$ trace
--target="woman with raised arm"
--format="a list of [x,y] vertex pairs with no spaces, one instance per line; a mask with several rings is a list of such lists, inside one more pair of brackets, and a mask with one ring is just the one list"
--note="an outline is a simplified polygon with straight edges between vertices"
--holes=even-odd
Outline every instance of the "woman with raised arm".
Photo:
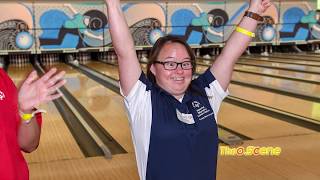
[[119,0],[106,0],[108,11],[112,41],[118,57],[121,89],[128,112],[140,179],[145,180],[212,180],[216,178],[216,172],[218,145],[217,115],[221,102],[227,95],[227,88],[230,82],[233,68],[236,61],[246,48],[254,34],[258,20],[264,19],[260,16],[270,5],[270,0],[251,0],[249,9],[231,36],[222,52],[208,70],[193,81],[192,76],[195,71],[195,57],[192,50],[185,41],[173,36],[166,36],[159,39],[152,48],[149,59],[147,76],[142,72],[136,55],[132,38],[121,9]]
[[66,82],[61,78],[64,76],[64,72],[56,73],[56,69],[52,69],[40,78],[38,78],[37,74],[34,70],[23,83],[19,90],[17,90],[14,84],[4,71],[0,67],[0,180],[29,180],[29,174],[27,165],[20,150],[28,153],[34,151],[38,146],[40,138],[40,134],[41,118],[40,114],[44,110],[38,110],[34,108],[42,104],[58,98],[62,95],[55,91]]

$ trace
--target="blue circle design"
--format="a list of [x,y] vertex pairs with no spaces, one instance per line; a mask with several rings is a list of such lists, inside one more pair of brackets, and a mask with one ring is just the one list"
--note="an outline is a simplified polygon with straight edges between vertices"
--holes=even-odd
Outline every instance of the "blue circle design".
[[153,45],[158,39],[159,38],[164,36],[164,33],[159,29],[153,29],[149,34],[149,42]]
[[179,35],[183,36],[185,33],[188,25],[190,25],[192,21],[192,19],[196,17],[196,16],[191,10],[187,9],[180,9],[176,11],[171,15],[171,17],[170,22],[171,20],[172,31],[168,34],[175,35]]
[[28,49],[32,47],[33,43],[33,39],[32,35],[28,32],[19,32],[16,37],[15,42],[16,42],[16,46],[21,49]]
[[300,22],[301,18],[306,15],[305,14],[304,12],[301,8],[297,7],[292,7],[294,8],[291,8],[285,11],[285,13],[283,15],[283,23],[296,23]]

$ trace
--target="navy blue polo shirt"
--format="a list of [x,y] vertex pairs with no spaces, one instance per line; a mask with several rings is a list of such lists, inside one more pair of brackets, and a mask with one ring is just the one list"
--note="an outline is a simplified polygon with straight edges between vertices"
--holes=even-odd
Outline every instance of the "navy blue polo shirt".
[[204,73],[192,81],[190,87],[186,92],[181,100],[177,100],[171,95],[156,85],[149,81],[143,73],[128,95],[125,99],[125,103],[128,113],[132,136],[137,162],[139,174],[141,180],[214,180],[216,177],[216,172],[218,145],[217,116],[221,102],[226,97],[228,93],[224,91],[209,69]]

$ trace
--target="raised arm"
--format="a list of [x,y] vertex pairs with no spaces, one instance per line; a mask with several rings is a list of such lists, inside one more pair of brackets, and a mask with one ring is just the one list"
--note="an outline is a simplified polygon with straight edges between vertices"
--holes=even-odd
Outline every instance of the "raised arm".
[[[23,83],[19,90],[18,96],[19,106],[19,110],[21,114],[31,114],[34,107],[38,107],[40,104],[48,102],[58,98],[62,95],[56,92],[56,90],[65,84],[66,81],[63,78],[65,72],[56,73],[56,69],[52,69],[40,78],[39,79],[37,74],[34,70]],[[18,134],[18,141],[20,148],[26,152],[31,152],[36,149],[39,143],[40,135],[40,128],[36,120],[36,116],[27,121],[21,122],[19,127]]]
[[92,33],[87,30],[86,31],[85,29],[84,34],[91,38],[99,40],[103,41],[101,40],[103,40],[103,36],[101,35],[96,35]]
[[118,59],[119,68],[120,84],[124,95],[127,96],[130,91],[134,85],[138,80],[141,73],[141,69],[136,53],[133,40],[121,8],[119,0],[105,0],[107,4],[107,8],[109,21],[110,32],[113,46],[114,46]]
[[[234,65],[238,59],[246,49],[248,45],[252,38],[240,32],[234,31],[228,40],[220,55],[216,59],[210,69],[224,90],[226,90],[230,82]],[[248,10],[249,11],[256,13],[260,15],[268,8],[271,4],[270,0],[250,0],[250,6]],[[251,32],[255,32],[256,28],[258,22],[250,17],[243,17],[241,21],[237,26]]]
[[79,12],[76,10],[75,9],[71,4],[64,4],[64,6],[70,9],[70,10],[73,14],[77,14]]
[[215,30],[211,29],[211,28],[210,26],[207,30],[209,33],[220,37],[223,37],[223,31],[221,32],[216,32]]
[[192,5],[196,7],[199,11],[201,14],[203,11],[199,5],[198,3],[193,3]]

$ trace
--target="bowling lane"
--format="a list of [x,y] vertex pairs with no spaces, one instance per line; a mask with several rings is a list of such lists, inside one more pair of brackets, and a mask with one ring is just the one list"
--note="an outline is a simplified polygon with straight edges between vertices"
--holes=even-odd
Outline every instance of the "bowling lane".
[[[308,80],[320,82],[320,76],[311,73],[301,72],[276,69],[255,66],[243,64],[236,64],[234,68],[236,70],[241,70],[248,71],[252,72],[265,74],[274,75],[285,77],[291,77],[300,79],[304,80]],[[208,66],[212,63],[209,61],[203,60],[199,60],[198,62],[206,64]],[[198,64],[198,66],[203,66],[202,64]]]
[[[254,84],[261,84],[267,86],[273,87],[278,89],[282,89],[295,92],[302,94],[307,94],[314,95],[318,96],[320,93],[320,86],[315,84],[303,82],[300,82],[292,80],[287,80],[279,78],[263,76],[261,75],[257,75],[239,72],[233,72],[233,76],[232,79],[234,80],[246,82]],[[198,67],[197,65],[197,72],[200,73],[205,71],[208,67],[199,65]]]
[[66,71],[66,76],[67,82],[65,86],[68,90],[92,115],[102,126],[125,150],[129,152],[133,152],[133,148],[131,138],[129,126],[122,98],[121,96],[108,89],[74,69],[70,66],[61,63],[61,64],[52,65],[61,70]]
[[256,57],[248,56],[246,57],[245,58],[245,59],[250,61],[251,60],[265,61],[286,63],[292,63],[301,65],[305,65],[320,66],[320,61],[316,62],[318,61],[316,61],[301,60],[295,59],[295,60],[283,58],[277,57],[267,57],[261,56],[263,57],[254,56]]
[[305,66],[303,65],[287,64],[283,63],[269,62],[265,61],[251,60],[250,61],[243,59],[240,58],[240,60],[238,64],[243,63],[247,64],[248,65],[259,66],[264,66],[278,68],[284,68],[292,70],[303,71],[307,71],[320,73],[320,67]]
[[302,60],[307,60],[316,61],[320,61],[320,56],[316,54],[310,55],[312,54],[300,53],[273,53],[269,54],[269,57],[275,57],[286,58],[290,58],[292,60],[297,60],[295,59]]
[[[254,139],[266,138],[282,136],[287,136],[295,134],[305,134],[314,133],[314,131],[301,127],[288,123],[281,121],[277,119],[242,108],[225,102],[223,102],[222,107],[219,114],[219,124],[227,127],[235,131],[245,135]],[[114,78],[118,79],[118,72],[117,67],[99,62],[90,62],[85,65],[102,73],[111,75]],[[276,130],[270,131],[270,129],[264,127],[271,127]],[[145,67],[145,64],[141,66]],[[229,113],[233,111],[235,113]]]
[[220,109],[218,116],[218,123],[241,134],[243,134],[254,139],[261,139],[279,137],[298,135],[309,134],[317,133],[318,132],[288,123],[272,117],[262,114],[234,105],[230,103],[223,102]]
[[[48,112],[42,115],[43,120],[42,124],[41,137],[39,146],[36,151],[29,154],[24,154],[25,157],[28,163],[45,162],[60,160],[73,159],[83,158],[84,157],[80,149],[77,144],[63,120],[58,111],[52,102],[45,104],[41,105],[41,108],[46,110]],[[9,66],[8,74],[10,75],[16,84],[20,84],[26,77],[32,69],[32,65],[27,65],[24,67],[19,67]]]
[[[283,95],[254,88],[237,85],[231,83],[229,87],[230,95],[236,96],[246,100],[251,101],[271,107],[295,114],[306,117],[318,120],[320,121],[320,117],[315,112],[317,108],[320,104],[310,101],[305,100],[298,98]],[[311,85],[308,83],[308,87],[303,86],[307,83],[303,83],[286,80],[276,78],[266,77],[255,75],[237,72],[233,72],[232,80],[239,80],[245,82],[249,82],[253,84],[262,84],[268,86],[275,87],[281,89],[285,89],[292,88],[289,90],[300,91],[302,90],[300,88],[310,88]],[[197,66],[197,72],[200,73],[204,72],[208,68],[203,66]],[[313,85],[315,92],[320,92],[319,85]],[[302,93],[308,93],[312,90],[306,89]],[[295,104],[295,106],[290,106],[291,104]]]
[[303,80],[308,80],[320,82],[320,76],[318,75],[308,73],[296,72],[284,70],[274,69],[258,67],[253,66],[243,65],[236,64],[234,68],[236,70],[241,70],[253,72],[257,73],[261,73],[269,75],[275,75],[283,77],[288,77],[288,78],[292,77],[293,78],[297,78]]

